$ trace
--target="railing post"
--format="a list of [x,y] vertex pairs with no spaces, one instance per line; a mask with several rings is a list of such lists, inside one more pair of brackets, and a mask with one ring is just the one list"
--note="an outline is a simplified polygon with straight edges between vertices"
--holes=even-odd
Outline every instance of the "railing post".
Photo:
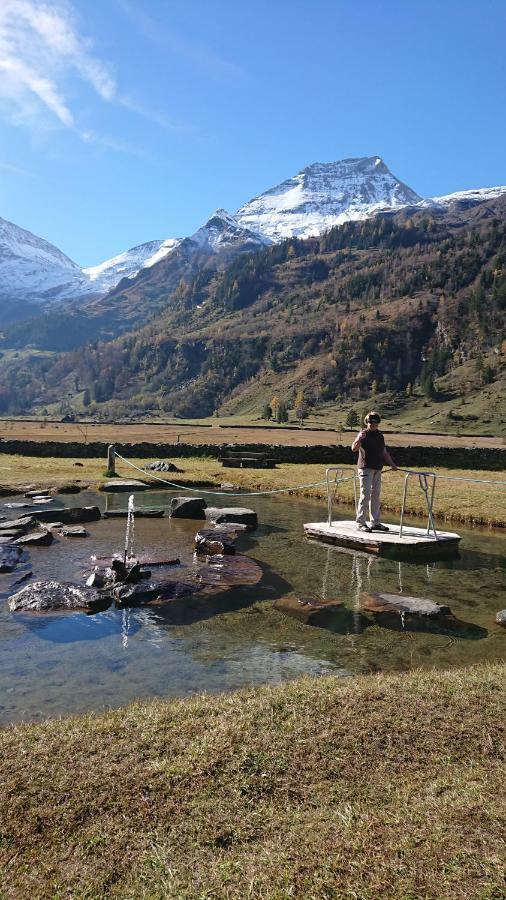
[[107,469],[108,475],[116,475],[115,464],[115,444],[109,444],[107,452]]
[[405,478],[403,496],[402,506],[401,511],[400,524],[399,537],[402,537],[403,528],[403,524],[405,505],[407,491],[407,487],[409,476],[411,473],[407,471]]

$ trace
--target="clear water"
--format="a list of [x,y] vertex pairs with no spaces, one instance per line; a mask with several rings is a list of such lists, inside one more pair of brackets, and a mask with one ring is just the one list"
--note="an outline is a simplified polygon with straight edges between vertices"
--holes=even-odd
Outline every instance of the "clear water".
[[[307,542],[303,534],[303,522],[325,520],[325,504],[278,497],[223,500],[222,505],[249,505],[258,512],[260,528],[239,539],[238,548],[261,563],[265,574],[258,586],[233,588],[219,594],[158,607],[107,611],[90,617],[82,613],[11,614],[6,604],[12,577],[0,575],[0,722],[27,720],[122,705],[132,700],[156,696],[182,696],[204,691],[215,692],[253,685],[280,682],[303,674],[351,676],[360,673],[427,667],[448,667],[504,658],[506,632],[494,623],[495,613],[506,606],[505,536],[497,531],[457,528],[462,537],[460,560],[422,564],[400,563]],[[60,539],[49,548],[30,548],[30,565],[34,578],[80,581],[90,568],[90,554],[105,555],[124,549],[126,519],[105,519],[87,526],[90,538]],[[369,622],[357,611],[360,591],[400,592],[448,604],[459,622],[452,628],[435,628],[433,622],[420,623],[421,630]],[[193,558],[193,537],[199,522],[168,518],[135,520],[136,551],[166,551],[191,565]],[[306,626],[273,609],[273,600],[293,591],[303,595],[343,599],[345,608],[321,627]],[[127,495],[104,496],[89,493],[65,498],[65,505],[108,504],[109,508],[127,508]],[[171,493],[164,491],[136,495],[136,505],[168,507]],[[18,511],[0,510],[0,514],[16,516]]]

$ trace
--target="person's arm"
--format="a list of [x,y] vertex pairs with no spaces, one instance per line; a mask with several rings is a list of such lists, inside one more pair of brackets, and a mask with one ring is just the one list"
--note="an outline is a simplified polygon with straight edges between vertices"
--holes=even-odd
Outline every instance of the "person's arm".
[[388,451],[387,447],[385,446],[383,450],[383,458],[388,465],[394,470],[398,469],[397,465],[394,462]]
[[357,452],[360,448],[362,440],[366,434],[366,430],[365,429],[361,431],[360,431],[351,446],[351,448],[353,452]]

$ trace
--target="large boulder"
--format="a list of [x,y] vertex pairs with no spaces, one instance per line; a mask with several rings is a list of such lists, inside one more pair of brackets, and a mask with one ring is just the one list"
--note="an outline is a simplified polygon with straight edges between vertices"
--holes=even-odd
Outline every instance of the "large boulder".
[[206,519],[206,503],[204,499],[199,497],[194,497],[179,496],[171,498],[170,513],[170,517],[173,518]]
[[220,508],[210,507],[205,510],[205,518],[209,521],[219,524],[224,523],[233,523],[244,524],[250,529],[256,528],[258,524],[257,514],[252,509],[236,507]]
[[143,467],[145,472],[181,472],[182,470],[178,468],[175,464],[167,461],[158,460],[147,464]]
[[89,611],[106,608],[110,603],[110,599],[106,599],[103,594],[93,588],[79,586],[71,583],[52,581],[37,581],[25,587],[9,598],[8,604],[11,611],[44,611],[62,609],[81,609]]

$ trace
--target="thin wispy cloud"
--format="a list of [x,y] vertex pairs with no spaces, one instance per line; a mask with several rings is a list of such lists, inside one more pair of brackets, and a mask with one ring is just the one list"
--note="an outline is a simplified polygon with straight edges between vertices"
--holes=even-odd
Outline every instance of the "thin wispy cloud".
[[75,97],[74,80],[78,80],[82,86],[105,103],[113,103],[147,119],[168,130],[178,130],[177,123],[171,123],[168,117],[131,100],[120,93],[115,74],[111,65],[97,56],[90,38],[81,33],[75,10],[67,0],[52,0],[48,2],[37,0],[0,0],[0,102],[9,112],[14,123],[34,126],[39,131],[46,126],[50,129],[56,124],[73,131],[84,141],[124,152],[143,153],[121,142],[82,127],[70,97]]
[[194,67],[203,71],[210,76],[217,80],[237,81],[243,74],[242,69],[234,63],[222,58],[209,48],[191,41],[176,32],[162,21],[155,19],[129,0],[117,0],[119,8],[135,25],[138,30],[151,42],[182,58]]
[[0,170],[8,172],[8,173],[24,177],[33,177],[33,173],[27,170],[16,165],[11,164],[7,162],[0,161]]

